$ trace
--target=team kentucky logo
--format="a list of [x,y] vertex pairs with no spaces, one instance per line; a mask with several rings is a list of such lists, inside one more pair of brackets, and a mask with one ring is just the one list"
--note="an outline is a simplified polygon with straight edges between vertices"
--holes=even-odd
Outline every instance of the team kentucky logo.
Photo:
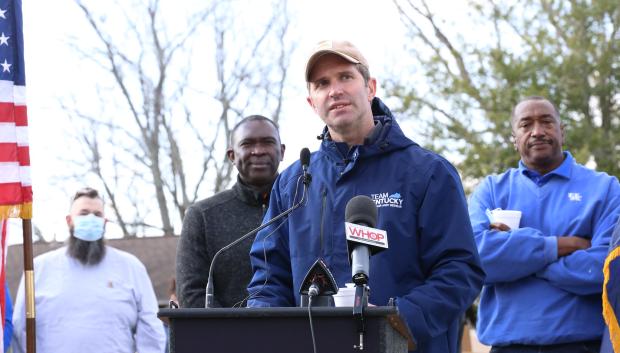
[[386,192],[386,193],[371,194],[371,198],[375,203],[376,207],[391,207],[402,208],[403,199],[400,194],[401,193],[395,192],[397,193],[390,194]]

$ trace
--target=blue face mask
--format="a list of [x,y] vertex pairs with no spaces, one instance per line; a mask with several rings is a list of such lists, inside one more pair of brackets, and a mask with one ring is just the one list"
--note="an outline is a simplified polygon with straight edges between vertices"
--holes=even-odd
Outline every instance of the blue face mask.
[[77,216],[73,217],[74,231],[74,236],[79,239],[86,241],[95,241],[101,239],[104,233],[104,229],[105,219],[101,217],[96,216],[92,213],[84,216]]

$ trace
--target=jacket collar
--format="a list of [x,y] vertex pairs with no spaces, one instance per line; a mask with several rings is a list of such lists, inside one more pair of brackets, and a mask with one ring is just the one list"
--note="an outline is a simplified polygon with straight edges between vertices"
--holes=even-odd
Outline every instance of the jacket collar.
[[258,190],[246,184],[237,175],[237,181],[232,188],[239,199],[246,204],[255,206],[268,205],[270,193],[273,183],[267,188],[263,190]]
[[[366,157],[408,147],[415,143],[405,136],[388,107],[376,96],[371,103],[371,107],[375,123],[375,127],[365,139],[363,145],[352,147],[344,158],[346,160],[355,160],[358,156],[362,156]],[[317,137],[322,140],[321,150],[339,159],[342,155],[335,143],[330,137],[327,126],[325,126],[322,134]]]

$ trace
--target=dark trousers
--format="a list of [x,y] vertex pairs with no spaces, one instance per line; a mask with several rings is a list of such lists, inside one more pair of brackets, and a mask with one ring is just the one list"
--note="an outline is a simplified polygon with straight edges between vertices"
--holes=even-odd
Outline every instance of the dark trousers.
[[506,346],[493,346],[489,353],[599,353],[601,345],[600,339],[595,341],[589,341],[559,344],[535,346],[537,345],[518,345],[518,344]]

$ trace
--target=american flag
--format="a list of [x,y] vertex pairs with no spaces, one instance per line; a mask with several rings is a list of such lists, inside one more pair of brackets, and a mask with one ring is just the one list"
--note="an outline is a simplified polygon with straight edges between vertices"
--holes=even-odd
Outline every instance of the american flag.
[[[8,217],[27,219],[32,218],[32,194],[28,137],[27,129],[28,125],[25,92],[24,54],[22,24],[21,0],[0,0],[0,231],[1,235],[0,289],[5,285],[6,221]],[[3,326],[5,304],[4,291],[0,291],[0,301]]]

